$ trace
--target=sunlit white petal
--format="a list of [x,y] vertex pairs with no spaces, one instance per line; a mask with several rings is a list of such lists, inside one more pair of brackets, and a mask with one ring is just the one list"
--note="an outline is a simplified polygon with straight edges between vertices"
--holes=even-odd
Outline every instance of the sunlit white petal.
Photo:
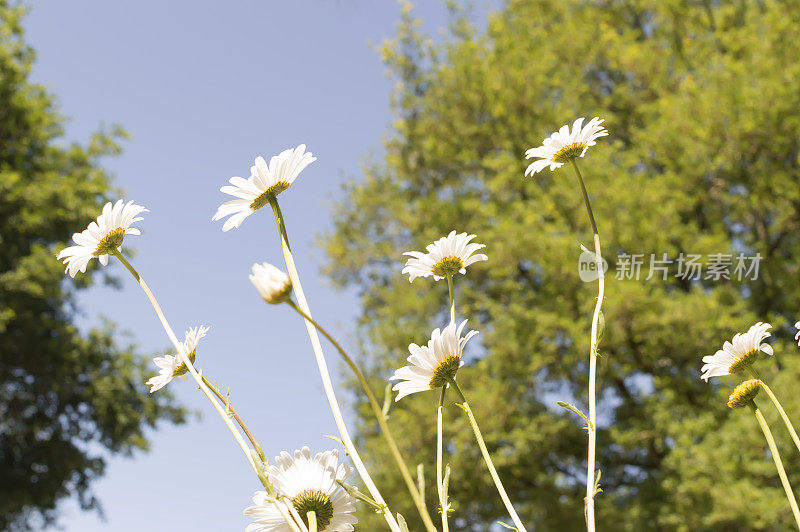
[[302,144],[293,149],[288,149],[275,156],[271,157],[269,164],[260,156],[255,159],[255,163],[251,168],[251,174],[249,178],[235,177],[229,178],[230,185],[222,186],[219,191],[237,198],[221,205],[211,220],[214,221],[229,217],[223,224],[223,232],[239,227],[246,217],[267,204],[273,198],[289,187],[304,168],[316,160],[312,153],[305,151],[306,146]]
[[[336,481],[344,481],[352,471],[349,465],[339,462],[338,451],[334,450],[312,455],[308,447],[304,447],[291,455],[285,451],[275,458],[275,465],[270,466],[268,473],[269,479],[278,494],[288,499],[302,517],[309,508],[316,512],[320,532],[352,532],[357,521],[355,514],[355,500]],[[276,505],[285,505],[284,499],[277,503],[264,491],[255,492],[253,499],[254,505],[245,509],[244,515],[258,519],[245,529],[249,532],[290,532],[290,527],[284,520]]]
[[537,173],[547,168],[554,170],[573,159],[579,157],[584,157],[589,147],[595,145],[597,138],[608,135],[608,131],[601,125],[605,121],[595,116],[584,127],[583,122],[585,118],[579,118],[573,123],[572,131],[567,124],[544,140],[541,146],[527,150],[526,159],[536,158],[525,171],[526,176]]
[[148,211],[143,206],[137,205],[130,201],[126,203],[120,199],[115,203],[107,202],[96,220],[91,222],[85,230],[72,236],[75,245],[66,248],[57,254],[57,259],[62,260],[66,267],[65,272],[74,278],[78,272],[84,273],[90,261],[94,258],[98,258],[100,263],[104,266],[108,264],[108,253],[115,249],[119,250],[126,235],[139,235],[140,231],[130,225],[143,219],[137,215]]

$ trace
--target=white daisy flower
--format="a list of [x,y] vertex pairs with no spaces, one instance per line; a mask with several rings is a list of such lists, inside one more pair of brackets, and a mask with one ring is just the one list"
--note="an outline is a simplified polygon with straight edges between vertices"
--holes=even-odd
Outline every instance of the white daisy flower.
[[702,357],[704,364],[701,369],[701,379],[707,382],[710,377],[729,375],[741,371],[755,363],[762,352],[768,355],[773,356],[773,347],[761,341],[772,335],[767,331],[772,327],[767,323],[758,322],[745,333],[737,333],[730,342],[726,341],[721,349],[712,355]]
[[265,262],[261,264],[254,264],[252,267],[252,273],[249,278],[260,294],[263,299],[269,303],[276,304],[287,301],[291,297],[292,289],[292,284],[288,275],[276,267]]
[[255,160],[255,165],[251,167],[251,176],[247,179],[240,177],[232,177],[229,181],[231,185],[221,187],[220,191],[238,198],[222,204],[212,219],[214,221],[230,216],[223,225],[223,231],[227,231],[235,227],[239,227],[245,218],[267,204],[273,198],[288,188],[304,168],[317,159],[309,152],[305,152],[306,145],[302,144],[295,148],[285,150],[278,155],[272,157],[268,165],[263,157],[258,156]]
[[463,366],[462,355],[463,350],[468,340],[479,332],[471,331],[465,336],[461,338],[461,333],[468,321],[464,319],[457,329],[455,323],[451,323],[441,331],[437,328],[433,332],[427,346],[419,346],[413,343],[408,346],[411,354],[407,359],[410,364],[397,370],[389,380],[401,380],[392,389],[398,392],[395,402],[412,393],[437,389],[448,384],[449,379],[454,379],[459,368]]
[[291,532],[290,528],[275,505],[290,502],[307,525],[306,516],[309,511],[315,511],[318,532],[349,532],[354,530],[353,525],[357,523],[355,515],[355,499],[344,490],[335,480],[344,481],[352,470],[346,463],[339,464],[338,450],[325,451],[312,456],[308,446],[295,451],[293,456],[284,451],[275,460],[276,465],[270,466],[268,474],[271,483],[282,498],[277,502],[264,491],[257,491],[252,499],[255,505],[244,509],[244,515],[258,519],[246,527],[246,532]]
[[584,156],[589,147],[596,144],[595,140],[600,137],[608,135],[608,131],[601,125],[605,120],[594,117],[582,128],[583,118],[578,119],[574,122],[571,133],[568,125],[563,126],[549,137],[544,140],[542,146],[526,150],[526,159],[535,158],[539,159],[530,164],[525,172],[526,176],[537,173],[549,166],[552,171],[575,158]]
[[[152,360],[159,369],[159,375],[153,377],[145,383],[150,386],[150,394],[166,386],[173,378],[177,377],[183,380],[187,380],[188,367],[181,360],[180,355],[166,355],[163,357],[157,357]],[[206,326],[191,327],[185,334],[185,339],[182,344],[185,352],[192,363],[194,363],[196,355],[196,350],[200,339],[204,337],[210,328]]]
[[798,332],[795,337],[795,340],[798,341],[798,346],[800,346],[800,322],[799,320],[796,324],[795,322],[795,328],[798,329]]
[[92,258],[98,258],[100,263],[104,266],[108,264],[108,253],[113,250],[119,250],[126,235],[140,235],[140,230],[131,227],[132,224],[143,219],[137,215],[148,211],[144,207],[135,204],[131,201],[126,204],[120,198],[114,205],[110,202],[106,203],[97,219],[89,224],[88,228],[80,233],[74,233],[72,238],[76,245],[68,247],[58,253],[57,260],[63,260],[67,267],[65,272],[74,278],[78,271],[85,273],[88,264]]
[[453,275],[457,273],[466,274],[466,267],[476,262],[488,260],[487,256],[483,254],[472,254],[486,245],[469,242],[477,235],[469,235],[465,233],[457,234],[452,230],[447,236],[443,237],[426,247],[427,253],[416,251],[405,252],[404,254],[413,257],[408,259],[401,274],[409,273],[409,281],[413,282],[414,278],[433,276],[438,281],[449,275]]

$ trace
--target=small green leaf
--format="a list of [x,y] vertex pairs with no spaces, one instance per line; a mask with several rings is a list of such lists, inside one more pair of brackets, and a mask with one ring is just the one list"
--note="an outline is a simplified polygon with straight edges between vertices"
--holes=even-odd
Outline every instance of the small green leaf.
[[397,513],[397,519],[401,532],[410,532],[407,524],[406,521],[403,516],[399,513]]
[[600,468],[599,470],[598,468],[594,486],[594,495],[603,491],[600,486],[601,472]]
[[389,412],[392,402],[392,384],[388,383],[385,388],[385,394],[384,401],[382,409],[382,413],[385,419],[388,419]]
[[604,314],[601,309],[598,318],[598,328],[596,344],[595,350],[596,352],[598,347],[604,335],[605,327],[605,319]]
[[561,401],[558,401],[557,404],[563,408],[568,410],[578,415],[586,421],[588,429],[593,429],[593,425],[590,421],[587,415],[583,413],[580,409],[569,403]]

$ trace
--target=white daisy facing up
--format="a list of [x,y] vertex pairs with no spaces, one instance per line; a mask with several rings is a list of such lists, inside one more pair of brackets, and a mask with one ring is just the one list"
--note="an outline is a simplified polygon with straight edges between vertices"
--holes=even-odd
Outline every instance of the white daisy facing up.
[[263,299],[267,302],[273,304],[278,304],[289,300],[292,292],[292,284],[288,275],[276,267],[265,262],[261,264],[254,264],[252,267],[252,274],[248,276],[252,283],[256,288]]
[[601,125],[605,120],[594,116],[586,125],[582,126],[584,118],[580,118],[575,121],[570,132],[569,125],[564,125],[557,131],[544,140],[541,146],[527,150],[525,159],[538,158],[528,166],[525,173],[526,176],[538,173],[549,166],[551,171],[576,158],[584,156],[589,147],[596,144],[595,140],[600,137],[608,135],[608,131]]
[[408,259],[401,273],[409,275],[409,282],[413,282],[414,278],[432,276],[437,281],[457,273],[466,274],[466,267],[479,261],[485,261],[489,258],[483,254],[473,254],[478,250],[485,248],[485,244],[469,243],[477,235],[469,235],[465,232],[458,234],[452,230],[447,236],[439,239],[426,247],[427,253],[418,251],[410,251],[403,254],[413,258]]
[[275,465],[269,466],[268,477],[274,488],[281,497],[280,501],[276,502],[264,491],[257,491],[252,499],[254,504],[244,510],[244,515],[258,519],[246,527],[246,532],[292,532],[290,527],[283,518],[275,504],[286,505],[289,501],[307,525],[306,516],[309,511],[315,511],[318,532],[349,532],[354,530],[353,525],[357,523],[355,515],[355,499],[344,490],[335,480],[343,481],[348,477],[352,470],[348,464],[339,462],[338,450],[334,450],[318,453],[313,458],[308,446],[295,451],[293,456],[285,451],[275,458]]
[[[179,355],[166,355],[163,357],[157,357],[152,360],[159,369],[159,375],[150,378],[145,384],[151,386],[150,394],[164,387],[176,377],[182,380],[187,380],[188,367],[182,362]],[[210,328],[206,326],[193,327],[186,331],[183,348],[190,361],[194,363],[196,355],[196,350],[200,339],[204,337]]]
[[140,231],[130,225],[143,219],[137,215],[147,211],[147,209],[130,201],[126,204],[122,199],[113,204],[110,202],[106,203],[96,221],[92,221],[85,230],[80,233],[74,233],[72,238],[76,245],[68,247],[58,253],[57,259],[62,260],[66,267],[65,272],[74,278],[78,271],[85,273],[88,263],[94,258],[98,258],[99,262],[104,266],[108,264],[108,254],[113,250],[119,250],[126,235],[139,235]]
[[746,333],[738,333],[733,337],[732,342],[725,341],[722,348],[712,355],[702,357],[704,364],[701,369],[701,379],[707,382],[710,377],[729,375],[743,370],[755,363],[762,353],[773,356],[773,348],[762,341],[772,335],[768,331],[772,326],[768,323],[759,322],[751,327]]
[[463,365],[462,354],[466,343],[479,331],[471,331],[462,338],[461,334],[467,323],[466,319],[456,328],[456,323],[451,323],[442,330],[438,328],[433,331],[431,337],[426,346],[421,346],[411,343],[409,347],[410,356],[406,359],[410,364],[397,370],[389,380],[400,380],[392,387],[398,394],[395,401],[413,393],[437,389],[448,385],[449,379],[454,379],[459,368]]
[[223,225],[222,231],[226,231],[240,226],[244,219],[262,207],[268,204],[270,200],[288,188],[304,168],[316,160],[312,153],[305,151],[306,146],[302,144],[295,148],[284,150],[278,155],[271,157],[269,164],[260,156],[255,159],[255,164],[251,168],[251,174],[249,178],[233,177],[228,181],[232,184],[221,187],[220,191],[236,198],[221,205],[211,220],[215,221],[230,216]]

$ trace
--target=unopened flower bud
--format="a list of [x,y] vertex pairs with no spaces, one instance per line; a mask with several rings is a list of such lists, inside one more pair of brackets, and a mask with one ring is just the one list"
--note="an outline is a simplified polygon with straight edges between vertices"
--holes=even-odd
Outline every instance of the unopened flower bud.
[[267,262],[260,264],[254,264],[252,268],[252,273],[249,278],[260,294],[265,301],[272,304],[284,303],[290,299],[292,291],[292,284],[290,279],[287,274]]

